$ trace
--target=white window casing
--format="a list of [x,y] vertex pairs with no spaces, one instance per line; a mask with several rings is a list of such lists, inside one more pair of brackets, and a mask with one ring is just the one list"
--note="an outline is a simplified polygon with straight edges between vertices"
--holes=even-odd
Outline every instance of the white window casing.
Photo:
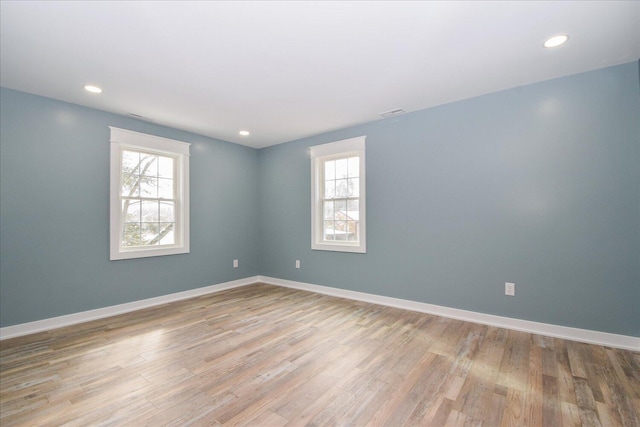
[[366,186],[365,163],[365,145],[366,135],[321,145],[310,147],[312,192],[311,220],[312,224],[312,250],[320,250],[359,253],[366,253]]
[[[113,127],[109,127],[111,152],[110,157],[110,260],[116,260],[190,253],[189,235],[189,150],[190,144],[183,142]],[[125,167],[125,163],[135,161],[136,157],[139,161],[132,172]],[[143,159],[149,167],[141,171]]]

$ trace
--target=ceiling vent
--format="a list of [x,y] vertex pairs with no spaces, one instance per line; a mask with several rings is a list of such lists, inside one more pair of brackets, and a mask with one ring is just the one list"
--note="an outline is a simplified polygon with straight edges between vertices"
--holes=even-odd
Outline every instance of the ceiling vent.
[[150,118],[146,117],[133,113],[129,113],[129,116],[136,119],[151,122],[155,122],[155,120]]
[[380,113],[380,117],[381,115],[384,119],[385,118],[391,117],[399,115],[406,113],[405,112],[403,109],[399,108],[396,109],[395,109]]

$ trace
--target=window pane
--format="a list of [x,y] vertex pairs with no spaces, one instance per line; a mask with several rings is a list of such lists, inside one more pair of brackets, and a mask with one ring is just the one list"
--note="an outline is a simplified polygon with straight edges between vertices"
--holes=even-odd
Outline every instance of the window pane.
[[348,179],[348,197],[359,197],[359,178]]
[[139,188],[138,184],[139,176],[134,174],[122,174],[122,184],[121,195],[129,197],[134,197],[139,195]]
[[159,222],[159,203],[156,201],[142,201],[142,205],[141,220],[143,222]]
[[158,181],[158,198],[172,199],[174,198],[173,183],[175,182],[171,179],[159,178]]
[[344,216],[346,212],[346,201],[342,200],[340,200],[335,202],[335,209],[336,217],[340,216],[344,217]]
[[140,197],[149,197],[156,198],[158,195],[158,182],[157,178],[153,178],[144,176],[140,178]]
[[170,157],[158,156],[158,176],[164,178],[168,178],[172,179],[174,176],[174,159]]
[[158,156],[142,153],[141,152],[140,169],[141,167],[140,173],[141,175],[153,177],[157,177],[158,171]]
[[159,222],[175,222],[174,202],[160,202],[160,207]]
[[324,221],[324,228],[323,232],[324,236],[324,240],[335,240],[335,238],[334,221]]
[[138,174],[139,172],[138,165],[139,167],[140,154],[137,152],[122,150],[122,172],[125,174]]
[[129,247],[134,246],[138,246],[141,244],[140,235],[140,227],[139,223],[128,223],[124,225],[122,239],[122,246]]
[[335,181],[325,181],[325,185],[324,196],[325,199],[330,199],[335,197]]
[[336,179],[347,178],[348,168],[348,162],[346,158],[342,159],[339,159],[335,161],[336,165]]
[[347,207],[348,215],[352,217],[354,213],[359,213],[359,200],[348,200],[347,203]]
[[324,204],[324,219],[327,220],[333,220],[334,218],[334,202],[330,201],[325,201]]
[[347,236],[347,240],[350,241],[356,241],[358,240],[357,229],[357,222],[355,221],[347,221],[347,232],[348,232]]
[[159,223],[141,223],[140,231],[142,244],[147,245],[157,245],[158,243],[157,239],[159,230]]
[[175,244],[174,230],[175,224],[173,223],[162,223],[158,226],[160,226],[159,237],[158,235],[159,244],[162,245]]
[[348,159],[348,177],[352,178],[355,177],[359,177],[359,157],[352,157]]
[[344,221],[335,221],[335,240],[346,240],[346,234],[347,236],[346,227],[346,222]]
[[122,200],[122,208],[123,222],[128,223],[140,223],[140,201],[136,200]]
[[331,180],[335,179],[335,161],[327,161],[323,164],[325,165],[324,178],[326,180]]
[[336,188],[335,193],[336,197],[342,198],[346,198],[348,195],[348,180],[346,179],[338,179],[340,180],[336,180]]

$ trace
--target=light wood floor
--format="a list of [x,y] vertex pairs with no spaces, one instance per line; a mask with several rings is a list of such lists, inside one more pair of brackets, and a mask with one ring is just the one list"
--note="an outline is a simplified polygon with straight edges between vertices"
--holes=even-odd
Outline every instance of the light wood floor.
[[71,327],[0,342],[0,426],[5,427],[17,425],[58,426],[120,425],[132,426],[243,425],[266,426],[299,425],[336,425],[441,426],[445,425],[522,426],[640,426],[640,353],[572,342],[278,287],[260,284],[235,289]]

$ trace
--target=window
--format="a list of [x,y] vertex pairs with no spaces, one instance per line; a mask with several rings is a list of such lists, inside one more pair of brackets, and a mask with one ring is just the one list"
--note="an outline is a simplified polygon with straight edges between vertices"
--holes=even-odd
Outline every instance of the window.
[[319,250],[366,253],[365,202],[365,136],[355,138],[311,147],[312,195],[312,249]]
[[177,254],[189,252],[189,144],[168,139],[112,127],[110,127],[111,135],[110,200],[110,259],[114,260]]

